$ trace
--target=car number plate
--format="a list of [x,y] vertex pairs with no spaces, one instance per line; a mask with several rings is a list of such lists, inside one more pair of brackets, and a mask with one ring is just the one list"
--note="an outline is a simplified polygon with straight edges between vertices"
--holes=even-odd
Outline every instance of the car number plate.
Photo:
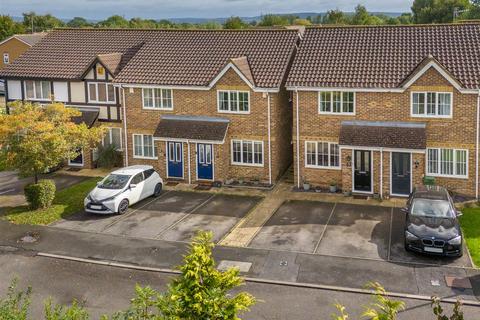
[[443,249],[442,248],[428,247],[424,247],[424,251],[428,252],[437,253],[443,253]]
[[98,205],[91,205],[90,208],[93,209],[99,210],[102,209],[102,206]]

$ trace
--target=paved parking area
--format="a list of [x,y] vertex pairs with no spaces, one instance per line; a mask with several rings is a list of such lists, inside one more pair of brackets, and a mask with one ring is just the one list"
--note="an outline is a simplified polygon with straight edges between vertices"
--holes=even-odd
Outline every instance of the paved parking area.
[[115,215],[97,215],[80,212],[60,221],[53,223],[52,226],[59,228],[72,229],[81,231],[111,234],[132,237],[178,241],[189,241],[197,230],[209,230],[213,232],[215,243],[222,238],[256,205],[260,198],[252,197],[190,192],[171,191],[163,193],[159,198],[149,198],[131,207],[127,213],[121,216]]
[[361,205],[307,201],[286,201],[264,225],[250,243],[248,247],[275,250],[282,250],[332,256],[354,258],[378,260],[402,263],[431,264],[464,267],[472,266],[465,247],[465,255],[460,259],[432,257],[406,252],[403,243],[403,224],[406,216],[397,208]]

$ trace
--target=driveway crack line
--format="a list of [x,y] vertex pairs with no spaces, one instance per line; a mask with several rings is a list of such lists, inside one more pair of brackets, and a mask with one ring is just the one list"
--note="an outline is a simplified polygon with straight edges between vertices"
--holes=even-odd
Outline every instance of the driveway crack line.
[[392,238],[393,220],[393,206],[391,209],[391,214],[390,212],[391,217],[390,221],[389,236],[388,250],[387,257],[387,261],[390,261],[391,251]]
[[318,249],[322,239],[323,239],[323,237],[326,232],[327,227],[334,213],[337,203],[338,202],[335,202],[328,219],[327,220],[325,224],[324,228],[316,245],[313,251],[313,253],[316,253]]

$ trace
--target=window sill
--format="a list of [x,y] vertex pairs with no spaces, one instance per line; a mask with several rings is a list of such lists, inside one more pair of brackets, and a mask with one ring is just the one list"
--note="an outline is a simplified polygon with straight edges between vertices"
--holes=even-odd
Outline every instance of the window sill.
[[114,105],[118,102],[114,101],[94,101],[88,100],[87,104],[88,103],[94,104],[109,105]]
[[256,164],[242,163],[238,163],[232,162],[231,165],[238,166],[255,167],[259,168],[264,167],[264,164]]
[[173,107],[171,108],[165,108],[149,107],[142,107],[143,110],[147,110],[160,111],[173,111]]
[[411,114],[411,117],[414,118],[419,118],[436,119],[452,119],[452,115],[448,116],[428,115],[419,115]]
[[135,156],[134,154],[133,158],[136,159],[152,160],[158,160],[158,157],[151,157]]
[[321,166],[309,165],[305,165],[305,168],[315,169],[330,170],[341,170],[341,166]]
[[218,113],[231,114],[243,115],[247,115],[250,114],[250,111],[246,112],[236,111],[229,111],[217,110]]
[[435,174],[427,173],[426,175],[430,177],[443,178],[460,179],[468,180],[468,176],[454,175],[449,175]]
[[351,113],[339,112],[340,113],[334,112],[321,112],[321,111],[317,113],[320,115],[337,116],[354,116],[356,115],[355,112]]

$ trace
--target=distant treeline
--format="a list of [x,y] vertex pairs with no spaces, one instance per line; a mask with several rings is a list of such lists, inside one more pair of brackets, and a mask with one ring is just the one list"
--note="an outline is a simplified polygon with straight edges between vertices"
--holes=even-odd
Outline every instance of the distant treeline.
[[23,21],[18,22],[7,15],[0,15],[0,41],[14,34],[23,33],[39,32],[61,27],[84,28],[136,28],[155,29],[159,28],[186,29],[240,29],[256,27],[270,27],[274,26],[331,24],[344,25],[388,25],[428,23],[448,23],[457,20],[480,19],[480,0],[414,0],[410,13],[405,13],[396,17],[371,13],[362,5],[357,5],[353,13],[347,13],[337,9],[328,11],[325,15],[308,16],[302,19],[295,15],[280,15],[268,14],[264,15],[257,21],[247,22],[236,16],[229,17],[223,24],[215,21],[195,24],[191,23],[176,23],[164,19],[160,20],[136,18],[128,19],[118,15],[114,15],[104,20],[93,23],[82,17],[76,17],[67,22],[61,20],[49,14],[39,15],[33,12],[23,13]]

